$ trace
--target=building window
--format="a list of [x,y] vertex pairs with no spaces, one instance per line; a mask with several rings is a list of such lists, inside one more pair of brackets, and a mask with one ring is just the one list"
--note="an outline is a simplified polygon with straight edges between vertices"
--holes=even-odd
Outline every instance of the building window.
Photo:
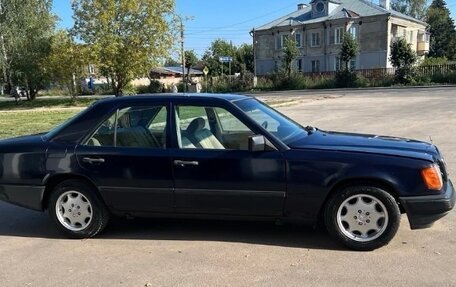
[[301,34],[297,33],[296,35],[295,33],[295,39],[297,48],[298,47],[302,47],[302,38]]
[[341,59],[339,57],[335,57],[335,71],[340,71],[342,68],[343,67]]
[[320,2],[316,4],[316,11],[319,13],[323,12],[325,8],[324,4],[321,2]]
[[286,40],[287,39],[289,38],[289,35],[278,35],[276,39],[276,47],[277,49],[281,49],[285,46]]
[[320,34],[318,33],[312,33],[311,40],[311,47],[316,47],[320,46]]
[[335,44],[340,44],[342,43],[343,33],[343,28],[341,27],[337,27],[339,28],[335,28],[334,41]]
[[409,43],[413,43],[413,38],[414,34],[413,31],[410,31],[409,34]]
[[354,71],[355,69],[356,71],[356,61],[357,60],[354,59],[350,60],[350,70]]
[[358,28],[355,26],[351,26],[349,30],[350,35],[354,38],[353,39],[357,40],[358,38]]
[[297,64],[298,72],[302,72],[302,59],[298,59],[297,62]]
[[312,60],[312,72],[320,72],[320,61],[318,60]]
[[281,49],[282,47],[281,35],[277,35],[276,38],[276,49]]

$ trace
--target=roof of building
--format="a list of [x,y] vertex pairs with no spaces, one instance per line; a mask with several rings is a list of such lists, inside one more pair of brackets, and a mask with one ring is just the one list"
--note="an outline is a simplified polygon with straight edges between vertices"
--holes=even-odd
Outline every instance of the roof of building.
[[[339,5],[332,12],[325,16],[317,17],[312,18],[312,6],[308,5],[300,9],[255,29],[256,30],[268,30],[272,28],[278,27],[293,26],[306,24],[317,23],[329,20],[342,19],[350,19],[362,17],[381,15],[389,15],[418,23],[420,24],[427,25],[425,22],[419,20],[391,9],[386,9],[372,2],[364,0],[330,0],[328,1]],[[309,4],[310,4],[316,1],[312,0]]]
[[[150,72],[154,73],[166,75],[182,75],[182,67],[178,66],[174,67],[159,67],[152,69],[152,71]],[[199,70],[191,68],[190,69],[190,75],[203,75],[203,72]],[[188,71],[187,68],[184,68],[185,75]]]

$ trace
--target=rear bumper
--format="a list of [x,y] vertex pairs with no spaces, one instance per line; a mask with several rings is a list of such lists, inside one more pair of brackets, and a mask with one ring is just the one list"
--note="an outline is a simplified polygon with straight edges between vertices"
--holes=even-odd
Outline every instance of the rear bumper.
[[411,197],[400,197],[400,202],[406,211],[409,221],[411,229],[421,229],[430,227],[434,222],[443,217],[451,211],[455,204],[455,192],[451,181],[447,181],[445,188],[445,193],[438,195]]
[[0,185],[0,200],[31,209],[35,210],[42,211],[42,201],[45,188],[44,186],[33,186],[11,185]]

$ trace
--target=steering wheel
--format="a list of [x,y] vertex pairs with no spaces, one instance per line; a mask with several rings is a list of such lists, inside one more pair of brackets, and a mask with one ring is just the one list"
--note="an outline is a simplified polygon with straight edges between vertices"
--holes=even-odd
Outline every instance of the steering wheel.
[[268,121],[265,120],[261,125],[264,129],[267,129],[268,127]]

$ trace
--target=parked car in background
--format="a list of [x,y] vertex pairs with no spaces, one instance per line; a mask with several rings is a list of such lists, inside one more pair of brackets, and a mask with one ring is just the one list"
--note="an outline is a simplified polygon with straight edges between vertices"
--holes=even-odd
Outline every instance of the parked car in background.
[[454,207],[455,199],[453,187],[447,173],[444,158],[433,144],[401,138],[325,131],[310,126],[304,127],[256,99],[239,95],[171,94],[151,96],[137,96],[100,100],[70,120],[47,133],[22,137],[0,141],[0,199],[24,207],[48,212],[58,228],[66,235],[72,238],[94,237],[105,228],[111,215],[140,217],[151,216],[242,219],[297,221],[314,225],[322,219],[331,235],[348,247],[357,250],[371,250],[386,245],[397,233],[402,212],[407,215],[412,229],[425,228],[448,213]]

